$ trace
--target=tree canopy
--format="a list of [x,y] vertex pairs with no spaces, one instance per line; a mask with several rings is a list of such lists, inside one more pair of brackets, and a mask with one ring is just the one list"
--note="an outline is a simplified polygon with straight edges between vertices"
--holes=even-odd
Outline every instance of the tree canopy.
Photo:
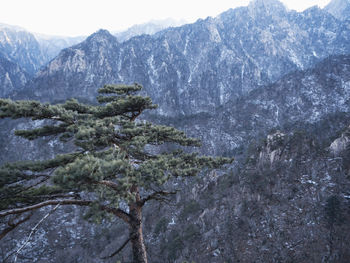
[[[149,97],[137,95],[142,88],[138,83],[133,85],[106,85],[97,91],[101,94],[97,97],[98,105],[83,104],[74,99],[69,99],[64,103],[55,105],[33,101],[15,101],[8,99],[0,99],[0,118],[28,118],[33,121],[44,120],[44,125],[31,129],[14,131],[16,135],[30,140],[50,136],[67,144],[67,149],[75,149],[71,152],[56,155],[53,159],[14,162],[3,165],[0,169],[0,217],[26,213],[44,206],[59,204],[66,205],[80,205],[89,206],[96,212],[110,213],[120,218],[129,225],[130,237],[133,247],[134,262],[148,262],[143,242],[141,212],[143,205],[150,200],[158,200],[169,194],[163,186],[170,178],[195,176],[205,169],[215,169],[234,160],[230,158],[216,158],[200,155],[191,151],[184,151],[181,146],[200,147],[200,141],[186,136],[184,132],[168,126],[156,125],[137,118],[146,110],[151,110],[157,107]],[[121,202],[127,203],[129,209],[123,210],[120,206]]]

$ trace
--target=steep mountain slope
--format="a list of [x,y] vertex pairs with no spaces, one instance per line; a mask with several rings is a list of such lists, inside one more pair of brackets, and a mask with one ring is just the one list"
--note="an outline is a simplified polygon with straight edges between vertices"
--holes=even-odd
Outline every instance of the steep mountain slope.
[[76,44],[84,40],[86,37],[59,37],[36,34],[31,33],[20,27],[3,24],[0,24],[0,54],[7,59],[23,68],[29,75],[33,76],[43,66],[59,54],[60,51],[65,48]]
[[[280,127],[287,130],[297,127],[311,131],[318,130],[315,124],[321,120],[325,120],[324,125],[343,125],[350,121],[350,56],[332,56],[320,62],[313,68],[303,71],[296,71],[285,76],[274,84],[256,89],[241,97],[228,102],[224,105],[215,109],[211,112],[205,113],[191,114],[184,116],[163,116],[150,112],[148,118],[153,121],[165,124],[173,125],[184,130],[190,135],[201,138],[203,142],[202,152],[213,154],[226,154],[231,155],[238,152],[253,138],[261,138],[271,129]],[[2,147],[9,149],[23,149],[19,152],[30,152],[32,157],[40,155],[41,147],[34,149],[30,147],[31,143],[20,140],[20,146],[18,138],[8,138],[9,132],[4,129],[2,136],[4,138]],[[95,86],[89,86],[91,90],[83,89],[79,95],[79,76],[78,72],[76,84],[71,90],[67,89],[66,79],[51,79],[53,85],[60,80],[62,91],[49,90],[45,93],[51,92],[53,98],[58,98],[56,91],[65,96],[69,96],[69,91],[76,94],[78,98],[87,99],[83,95],[92,90]],[[99,44],[91,48],[103,48],[105,38],[102,38]],[[0,157],[3,161],[15,155],[9,153]],[[82,59],[83,54],[77,54],[76,60]],[[43,87],[50,87],[51,82],[47,82]],[[61,71],[72,70],[69,68],[60,68]],[[332,129],[328,132],[322,131],[329,136]],[[63,52],[73,52],[70,48]],[[23,90],[19,95],[24,96]],[[88,55],[91,50],[86,50]],[[106,78],[110,77],[109,73]],[[111,36],[111,40],[115,39]],[[120,45],[116,42],[116,46]]]
[[[181,191],[171,201],[170,206],[148,205],[144,215],[145,219],[145,236],[150,262],[211,262],[215,263],[228,262],[298,262],[302,263],[317,262],[347,263],[349,258],[350,231],[348,222],[350,218],[349,206],[350,168],[347,162],[349,155],[344,149],[350,146],[350,126],[340,137],[320,139],[314,136],[298,131],[287,133],[277,131],[268,135],[266,140],[252,145],[243,158],[237,159],[235,167],[225,173],[217,172],[185,183],[179,182],[175,184]],[[81,219],[81,210],[76,208],[74,213],[66,214],[61,206],[49,220],[44,221],[39,230],[19,255],[20,262],[104,262],[113,263],[119,260],[126,263],[130,258],[130,250],[128,246],[117,256],[105,259],[101,258],[112,254],[127,238],[126,226],[121,222],[104,222],[100,225],[90,225]],[[12,232],[5,240],[0,249],[4,258],[21,245],[23,232]],[[44,210],[33,219],[37,221],[50,210]],[[27,228],[35,224],[28,222]]]
[[176,116],[211,111],[218,106],[247,93],[256,88],[273,82],[291,71],[308,68],[329,55],[350,53],[350,29],[345,22],[338,20],[327,12],[318,8],[312,8],[301,13],[287,11],[281,3],[275,0],[269,1],[253,1],[249,6],[230,10],[214,19],[200,20],[193,24],[165,30],[152,36],[139,36],[119,44],[116,39],[105,31],[99,31],[82,43],[64,51],[45,68],[39,74],[30,87],[37,97],[48,102],[53,99],[62,100],[68,96],[83,97],[93,100],[97,88],[107,82],[137,82],[145,86],[146,92],[160,105],[159,114],[166,116]]
[[66,47],[77,43],[83,40],[85,38],[67,38],[57,37],[53,38],[34,35],[19,27],[2,24],[0,24],[0,85],[0,96],[3,97],[13,94],[20,90],[31,80],[41,67],[47,63],[58,54],[60,50]]
[[72,37],[58,36],[51,36],[39,34],[34,34],[34,35],[38,42],[42,51],[42,52],[45,56],[46,62],[48,62],[59,54],[62,49],[75,45],[85,40],[85,36]]
[[350,15],[350,1],[348,0],[332,0],[325,8],[326,11],[330,13],[337,18],[341,20],[345,20],[349,19]]
[[[321,146],[325,143],[312,136],[299,132],[287,134],[278,131],[267,136],[265,142],[254,145],[244,161],[228,175],[213,174],[204,181],[186,186],[187,194],[177,198],[176,207],[161,211],[156,215],[153,210],[148,216],[158,221],[152,232],[148,234],[153,253],[152,262],[181,262],[187,260],[198,262],[336,262],[347,262],[350,257],[348,249],[350,239],[348,222],[350,215],[348,208],[349,202],[349,170],[345,169],[344,152],[335,156]],[[329,137],[326,144],[330,145]]]
[[22,68],[29,74],[33,76],[47,60],[42,52],[39,44],[35,38],[34,35],[28,32],[21,28],[7,25],[3,24],[0,24],[0,52],[2,56],[14,63],[18,64]]
[[[324,11],[317,8],[312,8],[302,13],[289,12],[277,1],[272,0],[267,2],[261,1],[252,2],[250,6],[228,11],[217,18],[199,21],[191,25],[166,30],[153,36],[139,36],[120,44],[108,31],[102,30],[94,34],[78,45],[66,49],[45,68],[16,98],[35,98],[44,101],[61,101],[66,98],[73,97],[93,101],[96,94],[96,89],[106,83],[139,82],[145,86],[145,93],[160,105],[157,115],[149,118],[177,126],[204,140],[204,152],[214,154],[231,153],[236,151],[251,138],[264,136],[268,129],[316,122],[327,116],[341,115],[345,118],[349,111],[349,56],[335,56],[321,62],[313,69],[291,73],[270,86],[261,86],[265,82],[271,82],[267,76],[263,82],[260,78],[262,72],[270,73],[270,80],[276,75],[285,75],[298,65],[306,68],[319,59],[329,53],[346,53],[350,47],[347,40],[350,30],[346,25]],[[262,41],[258,41],[262,31],[266,32],[276,28],[267,45]],[[288,56],[299,63],[282,64]],[[234,63],[243,63],[237,68]],[[287,34],[281,36],[281,30]],[[242,47],[250,53],[243,52]],[[274,65],[277,70],[272,73]],[[4,143],[15,140],[4,140]],[[245,41],[243,45],[236,43]],[[219,22],[221,27],[215,27]],[[277,67],[283,64],[283,69]]]
[[271,129],[280,127],[287,130],[298,127],[302,129],[318,130],[313,125],[323,119],[327,122],[340,122],[342,126],[350,120],[350,55],[329,57],[317,64],[314,68],[303,71],[296,71],[285,76],[274,84],[254,90],[246,95],[225,104],[211,113],[173,118],[168,117],[159,120],[159,116],[154,116],[155,120],[180,127],[192,135],[201,137],[206,152],[214,154],[233,153],[253,138],[261,138]]
[[48,101],[61,100],[72,96],[91,100],[96,94],[95,88],[100,85],[102,79],[105,83],[113,81],[116,74],[116,62],[113,58],[117,56],[118,46],[119,44],[114,36],[113,36],[105,30],[101,30],[86,39],[85,41],[75,46],[62,50],[60,54],[46,66],[44,70],[39,72],[30,85],[35,88],[27,88],[27,91],[20,96],[25,97],[42,97],[42,99]]
[[10,94],[13,93],[18,90],[22,89],[30,78],[29,74],[28,74],[20,68],[17,64],[13,63],[0,55],[0,97],[6,97]]

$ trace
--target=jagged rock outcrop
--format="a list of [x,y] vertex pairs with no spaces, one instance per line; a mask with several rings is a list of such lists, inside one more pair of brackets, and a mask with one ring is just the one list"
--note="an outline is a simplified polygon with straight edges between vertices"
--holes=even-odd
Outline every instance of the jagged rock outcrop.
[[38,98],[43,96],[43,100],[50,101],[57,101],[65,99],[69,97],[74,97],[83,98],[89,100],[96,96],[96,87],[101,86],[102,79],[106,83],[114,82],[113,76],[116,74],[116,62],[109,58],[116,56],[119,45],[115,37],[105,30],[101,30],[86,39],[85,41],[75,46],[62,50],[59,56],[46,66],[44,70],[38,73],[36,78],[30,84],[34,86],[34,89],[27,89],[26,92],[21,94],[22,97],[36,97]]
[[61,49],[79,42],[84,38],[51,38],[40,36],[35,36],[24,29],[19,27],[2,24],[0,24],[0,97],[6,97],[11,94],[13,95],[24,88],[40,69],[44,65],[57,55]]
[[350,127],[348,127],[348,129],[344,132],[342,133],[341,137],[337,138],[330,146],[329,148],[332,154],[337,157],[342,156],[343,153],[349,149],[350,145]]

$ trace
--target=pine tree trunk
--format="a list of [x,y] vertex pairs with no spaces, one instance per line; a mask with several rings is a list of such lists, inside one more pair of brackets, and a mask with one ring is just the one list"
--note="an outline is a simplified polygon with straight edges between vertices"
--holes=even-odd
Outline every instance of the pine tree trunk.
[[133,263],[147,263],[147,255],[143,237],[142,222],[142,206],[138,205],[137,202],[140,198],[137,187],[136,190],[134,187],[134,189],[136,193],[136,202],[134,203],[129,204],[129,211],[131,218],[131,220],[129,226],[129,233],[132,246],[133,259]]

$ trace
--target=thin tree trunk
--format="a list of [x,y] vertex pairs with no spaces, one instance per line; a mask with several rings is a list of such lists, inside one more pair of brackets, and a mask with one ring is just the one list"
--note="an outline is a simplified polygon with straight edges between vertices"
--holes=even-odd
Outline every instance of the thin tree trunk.
[[136,202],[129,204],[129,209],[130,219],[129,230],[130,240],[132,244],[133,262],[136,263],[147,263],[147,255],[143,237],[142,222],[142,205],[139,204],[140,198],[138,191],[136,187],[133,189],[136,194]]

